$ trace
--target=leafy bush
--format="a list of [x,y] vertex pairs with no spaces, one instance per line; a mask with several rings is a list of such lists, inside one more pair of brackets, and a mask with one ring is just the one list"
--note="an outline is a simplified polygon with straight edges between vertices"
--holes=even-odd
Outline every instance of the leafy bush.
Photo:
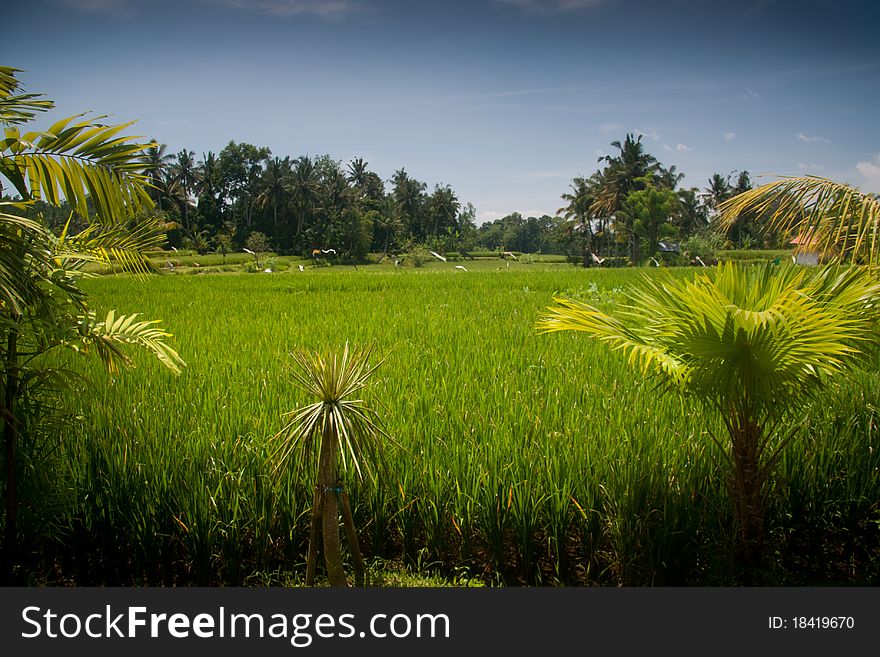
[[247,239],[245,245],[248,249],[256,253],[264,253],[271,250],[268,238],[264,233],[257,231],[250,233]]

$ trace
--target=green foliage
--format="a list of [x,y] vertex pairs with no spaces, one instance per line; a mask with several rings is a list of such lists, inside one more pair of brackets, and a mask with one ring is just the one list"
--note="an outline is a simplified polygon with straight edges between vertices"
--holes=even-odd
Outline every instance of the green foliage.
[[267,236],[263,233],[258,231],[253,231],[248,237],[245,243],[245,247],[257,254],[269,252],[271,250]]
[[409,250],[403,259],[403,263],[406,267],[417,268],[422,268],[434,258],[426,247],[418,245]]
[[[105,125],[77,116],[59,120],[45,130],[21,134],[16,125],[30,121],[36,112],[53,107],[32,94],[19,94],[14,68],[0,68],[0,122],[6,124],[5,139],[0,142],[0,173],[22,200],[13,203],[3,200],[0,221],[0,353],[3,364],[0,391],[2,407],[4,527],[1,576],[4,582],[14,582],[18,553],[19,479],[28,480],[21,463],[37,463],[35,452],[21,454],[22,448],[34,446],[33,434],[44,431],[51,414],[52,393],[69,381],[69,376],[56,368],[46,367],[41,358],[59,346],[96,353],[110,371],[128,361],[120,346],[135,344],[152,352],[165,365],[177,373],[184,362],[163,340],[170,335],[150,322],[136,322],[134,316],[116,318],[112,311],[100,323],[88,306],[88,299],[79,286],[85,263],[115,264],[140,274],[152,269],[148,254],[162,242],[162,234],[153,214],[141,157],[146,145],[119,134],[131,124]],[[51,232],[38,214],[33,221],[19,216],[40,200],[53,207],[65,203],[79,215],[79,231],[71,230],[72,214],[58,236]]]
[[634,239],[638,240],[641,252],[646,256],[652,256],[656,254],[659,240],[675,236],[675,228],[671,221],[679,209],[679,199],[672,190],[655,188],[650,182],[646,182],[644,189],[629,193],[624,201],[623,212],[628,216],[627,229],[632,231]]
[[713,275],[700,273],[692,281],[662,277],[643,280],[641,286],[630,291],[616,318],[584,303],[561,298],[537,324],[542,331],[583,331],[626,354],[629,362],[649,378],[656,378],[718,414],[725,424],[729,438],[730,489],[742,563],[748,566],[761,565],[764,536],[764,490],[788,437],[777,435],[777,429],[824,392],[830,378],[850,371],[862,358],[868,344],[877,341],[877,305],[880,300],[880,284],[868,269],[824,268],[812,271],[787,265],[746,267],[731,262],[717,267]]
[[880,201],[875,197],[850,186],[819,177],[808,176],[804,177],[787,177],[743,192],[719,206],[721,226],[728,230],[735,227],[743,215],[756,215],[769,231],[777,232],[790,238],[801,237],[801,242],[797,248],[801,251],[818,251],[826,258],[875,265],[880,261],[880,248],[877,237],[877,226],[880,221]]
[[692,259],[698,257],[704,261],[707,265],[712,264],[716,256],[716,252],[722,248],[726,238],[722,234],[708,230],[691,236],[681,242],[682,253]]

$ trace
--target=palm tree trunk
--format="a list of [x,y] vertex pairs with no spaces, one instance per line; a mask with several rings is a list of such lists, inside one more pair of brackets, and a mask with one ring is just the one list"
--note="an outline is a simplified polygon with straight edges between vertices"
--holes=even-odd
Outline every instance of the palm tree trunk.
[[328,423],[324,428],[321,449],[321,458],[320,481],[323,491],[322,518],[322,527],[324,554],[328,577],[331,587],[347,587],[342,561],[339,528],[339,500],[336,467],[336,437]]
[[736,433],[732,438],[732,460],[734,467],[731,490],[734,516],[736,522],[737,556],[740,563],[748,569],[758,568],[761,564],[763,550],[765,511],[763,497],[764,478],[760,464],[759,446],[761,435],[761,429],[747,420],[741,420],[735,425]]

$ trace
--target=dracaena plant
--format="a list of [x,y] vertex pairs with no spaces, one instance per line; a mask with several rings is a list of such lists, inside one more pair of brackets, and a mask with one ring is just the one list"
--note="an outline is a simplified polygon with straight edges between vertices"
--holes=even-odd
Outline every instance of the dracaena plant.
[[325,560],[331,586],[346,586],[346,580],[342,563],[339,533],[339,512],[342,505],[349,543],[355,558],[357,581],[362,581],[363,569],[347,499],[341,485],[340,470],[353,469],[359,478],[375,473],[384,463],[383,452],[390,438],[382,428],[379,416],[360,395],[380,362],[370,363],[372,348],[350,349],[347,342],[341,354],[298,351],[292,355],[294,364],[292,375],[294,383],[306,392],[315,401],[289,412],[287,424],[276,437],[279,443],[274,455],[277,468],[288,466],[298,470],[298,476],[308,476],[301,468],[313,466],[316,485],[313,507],[313,518],[308,551],[306,584],[313,584],[317,545],[318,523],[320,517]]

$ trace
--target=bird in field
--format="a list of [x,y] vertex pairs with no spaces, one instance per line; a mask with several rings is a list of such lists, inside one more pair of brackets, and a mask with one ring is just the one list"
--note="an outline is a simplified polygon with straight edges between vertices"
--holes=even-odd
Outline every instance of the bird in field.
[[328,249],[321,249],[322,252],[326,254],[327,253],[332,253],[335,255],[337,254],[336,250],[332,248]]
[[699,256],[695,256],[695,260],[700,263],[703,267],[705,267],[707,266],[702,260]]
[[456,265],[455,268],[464,271],[468,271],[464,266],[460,265]]
[[301,265],[298,265],[299,269],[300,272],[304,271],[304,269],[303,265],[299,264]]
[[655,266],[660,267],[660,263],[652,256],[650,256],[650,259],[654,262]]
[[601,265],[605,262],[606,258],[600,257],[596,255],[597,254],[591,252],[591,255],[593,260],[596,264]]
[[171,249],[175,252],[179,251],[178,250],[176,247],[172,246],[171,245]]
[[441,261],[446,262],[447,260],[446,258],[439,254],[433,251],[430,251],[431,255],[440,260]]
[[254,255],[255,255],[254,251],[251,250],[247,248],[243,248],[243,251],[249,254]]
[[505,258],[509,257],[515,260],[517,260],[517,258],[513,252],[507,251],[502,252],[502,257]]

